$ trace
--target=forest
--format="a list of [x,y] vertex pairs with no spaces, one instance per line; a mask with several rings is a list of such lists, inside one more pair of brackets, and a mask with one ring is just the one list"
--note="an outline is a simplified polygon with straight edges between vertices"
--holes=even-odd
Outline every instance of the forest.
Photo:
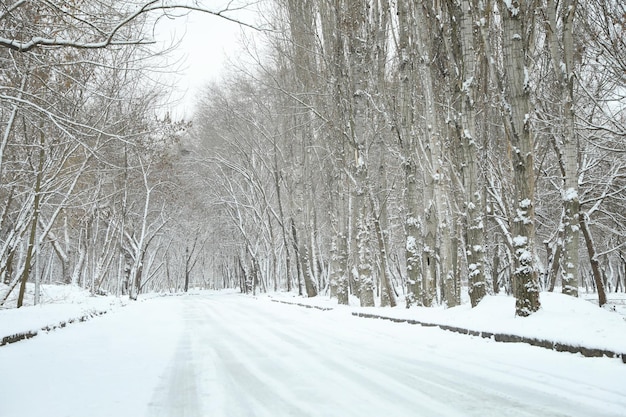
[[[74,284],[98,294],[126,295],[135,300],[141,292],[236,288],[247,293],[290,291],[304,296],[329,295],[342,304],[393,306],[477,305],[485,295],[503,293],[516,297],[516,316],[529,316],[541,307],[541,291],[559,291],[574,297],[593,293],[601,307],[613,292],[626,292],[626,4],[618,0],[267,0],[260,2],[232,2],[222,9],[195,2],[132,0],[10,0],[0,5],[0,307],[17,291],[17,307],[21,307],[27,283]],[[233,62],[221,80],[202,89],[192,120],[174,120],[167,111],[167,87],[160,78],[160,58],[168,53],[150,47],[154,22],[175,12],[207,13],[238,22],[230,12],[242,7],[258,7],[258,23],[246,25],[241,62]]]

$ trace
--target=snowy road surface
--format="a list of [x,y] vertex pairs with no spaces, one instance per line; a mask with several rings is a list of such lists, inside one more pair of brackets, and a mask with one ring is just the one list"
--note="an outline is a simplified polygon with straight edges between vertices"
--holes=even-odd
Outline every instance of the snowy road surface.
[[360,417],[445,416],[594,416],[626,416],[626,366],[618,360],[605,358],[593,359],[517,344],[503,344],[434,329],[352,317],[344,311],[318,311],[230,294],[162,298],[137,303],[86,323],[80,323],[22,342],[0,348],[0,417],[165,417],[188,416],[209,417],[356,416]]

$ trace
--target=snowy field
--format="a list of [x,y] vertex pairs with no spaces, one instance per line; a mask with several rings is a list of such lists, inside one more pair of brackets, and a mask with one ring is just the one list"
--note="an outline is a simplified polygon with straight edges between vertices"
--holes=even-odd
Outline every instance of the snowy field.
[[[626,416],[626,366],[617,358],[584,358],[577,354],[561,353],[517,343],[497,343],[492,340],[456,334],[437,329],[355,317],[347,307],[324,311],[277,303],[265,295],[256,298],[230,293],[200,293],[195,295],[153,298],[122,307],[106,298],[110,313],[51,332],[41,332],[36,338],[0,347],[0,417],[193,416],[229,417],[250,416],[399,416]],[[578,322],[578,329],[596,320],[606,321],[604,333],[588,341],[589,333],[578,332],[576,338],[582,342],[616,346],[625,334],[622,316],[596,308],[587,310],[582,299],[571,304],[547,296],[535,326],[537,332],[557,331],[556,322]],[[505,301],[495,299],[473,311],[408,311],[388,308],[388,314],[429,314],[461,320],[488,313],[494,326],[504,325],[511,311],[497,311]],[[15,310],[0,311],[2,326],[10,318],[19,323]],[[70,316],[69,306],[103,302],[101,298],[85,297],[81,303],[64,303]],[[281,295],[290,301],[329,304],[322,298],[313,301]],[[527,332],[532,331],[533,324],[524,325]],[[612,332],[621,334],[614,339],[608,336]],[[19,310],[39,309],[48,307],[37,306]],[[512,318],[510,323],[526,320]],[[28,318],[20,326],[28,326]]]

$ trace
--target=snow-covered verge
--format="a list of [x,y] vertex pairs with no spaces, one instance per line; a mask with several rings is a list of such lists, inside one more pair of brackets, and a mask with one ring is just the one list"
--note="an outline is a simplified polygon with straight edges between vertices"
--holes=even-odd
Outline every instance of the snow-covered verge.
[[361,317],[383,319],[404,323],[439,327],[443,329],[476,337],[483,337],[505,342],[520,342],[551,349],[581,354],[585,356],[606,356],[620,358],[626,363],[626,317],[616,312],[600,308],[588,301],[559,294],[546,292],[540,294],[542,307],[537,313],[525,318],[515,316],[515,298],[505,296],[487,296],[476,308],[472,308],[467,304],[449,309],[439,308],[415,308],[407,309],[402,306],[394,308],[364,308],[352,306],[337,306],[336,301],[324,296],[305,298],[283,293],[271,294],[271,300],[325,309],[333,308],[345,310],[347,314],[353,314]]
[[92,296],[88,291],[76,286],[66,285],[42,285],[40,304],[33,305],[34,287],[28,284],[24,306],[19,309],[15,308],[15,300],[11,297],[7,302],[4,308],[0,309],[0,346],[33,337],[41,331],[48,331],[63,327],[69,324],[86,320],[106,313],[112,309],[125,305],[127,301],[113,296]]
[[[42,285],[40,291],[40,302],[34,306],[34,285],[27,284],[23,308],[16,308],[17,291],[14,291],[3,307],[0,307],[0,346],[35,337],[41,331],[49,331],[65,327],[72,323],[85,321],[93,317],[100,316],[118,308],[126,306],[129,302],[128,297],[104,296],[94,296],[87,290],[77,286],[67,285]],[[144,301],[155,297],[184,295],[179,293],[151,293],[140,295],[140,301]],[[186,295],[198,295],[204,292],[197,289],[191,289]],[[5,289],[4,284],[0,284],[0,294]],[[236,290],[225,290],[224,293],[232,293]]]

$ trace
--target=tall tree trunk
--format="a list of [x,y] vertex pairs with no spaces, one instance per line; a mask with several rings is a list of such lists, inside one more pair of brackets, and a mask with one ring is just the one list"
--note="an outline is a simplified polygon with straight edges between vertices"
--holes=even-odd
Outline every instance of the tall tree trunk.
[[387,177],[386,156],[387,150],[381,140],[379,148],[379,175],[377,192],[375,196],[369,193],[373,222],[374,232],[376,236],[378,251],[378,257],[380,264],[380,282],[381,306],[388,306],[395,307],[397,304],[396,295],[391,282],[388,264],[388,251],[387,253],[388,240],[387,236],[389,232],[387,210],[387,202],[389,190]]
[[417,79],[423,102],[423,118],[421,148],[424,183],[423,194],[423,232],[422,265],[423,274],[422,283],[422,304],[428,306],[436,301],[438,277],[449,277],[451,257],[442,262],[441,253],[450,254],[451,237],[448,231],[442,231],[441,226],[446,222],[445,215],[446,209],[444,201],[447,199],[445,182],[448,181],[444,164],[445,159],[443,155],[444,149],[443,138],[440,129],[442,124],[439,119],[436,92],[437,67],[434,57],[434,50],[431,31],[437,30],[439,24],[434,15],[433,5],[425,0],[420,0],[415,7],[415,21],[418,29],[414,33],[417,56]]
[[559,107],[562,130],[562,136],[558,143],[559,157],[562,161],[564,172],[562,196],[564,213],[563,220],[564,239],[563,255],[562,293],[578,297],[579,263],[579,229],[578,162],[578,145],[575,137],[574,116],[574,67],[573,24],[576,11],[577,0],[564,0],[557,2],[553,0],[548,0],[546,6],[547,22],[549,26],[546,30],[553,69],[557,81],[556,85],[561,101]]
[[600,307],[607,303],[607,299],[601,272],[600,267],[595,248],[595,245],[588,226],[587,216],[583,214],[580,218],[580,225],[586,244],[588,254],[592,269],[592,273],[598,296],[598,301]]
[[318,290],[315,284],[313,274],[311,268],[309,248],[306,244],[306,242],[302,242],[303,239],[299,239],[301,240],[300,249],[300,257],[302,268],[305,290],[308,297],[314,297],[318,294]]
[[[358,286],[360,303],[361,307],[371,307],[375,305],[374,298],[374,287],[373,266],[370,237],[372,233],[368,215],[363,212],[370,211],[365,207],[361,207],[360,212],[356,220],[358,262],[356,268],[358,272]],[[367,205],[363,202],[366,207]]]
[[334,286],[338,304],[345,305],[349,305],[349,283],[347,265],[347,239],[345,231],[345,225],[342,229],[340,225],[340,227],[334,239],[334,245],[336,245],[335,253],[333,255],[333,266],[331,269],[331,281]]
[[368,20],[367,8],[360,2],[355,2],[350,3],[346,12],[344,26],[349,39],[347,63],[350,71],[350,84],[349,88],[350,100],[350,141],[353,147],[354,157],[351,162],[351,173],[354,183],[352,204],[354,216],[352,226],[354,259],[358,282],[358,290],[361,306],[374,306],[374,282],[370,244],[370,236],[371,230],[369,226],[370,216],[369,206],[366,201],[366,193],[368,186],[368,179],[367,148],[370,141],[368,129],[368,124],[370,120],[368,109],[368,101],[370,82],[370,59],[367,42],[368,36],[367,26]]
[[303,285],[302,281],[303,273],[302,269],[303,269],[300,252],[297,232],[294,220],[292,216],[290,219],[292,236],[292,243],[295,254],[297,277],[298,295],[303,296]]
[[33,192],[34,196],[33,212],[31,222],[30,231],[25,261],[20,280],[20,287],[17,302],[17,308],[23,307],[26,286],[32,267],[32,260],[35,248],[35,244],[37,225],[39,216],[41,199],[41,191],[43,171],[45,155],[45,137],[41,126],[39,134],[40,134],[38,160],[35,185]]
[[[291,253],[289,249],[289,243],[287,227],[287,220],[285,217],[281,193],[281,179],[278,161],[278,150],[276,140],[274,140],[273,147],[273,161],[274,165],[273,170],[273,176],[276,193],[276,197],[278,208],[278,213],[280,217],[279,221],[281,229],[281,235],[285,252],[285,261],[286,271],[285,275],[287,292],[291,292]],[[274,279],[278,280],[278,276]]]
[[462,158],[461,169],[461,175],[464,187],[465,233],[465,248],[468,266],[468,288],[471,304],[474,308],[486,294],[485,271],[484,213],[482,189],[479,183],[478,154],[478,140],[476,126],[476,108],[478,79],[477,62],[479,41],[478,34],[474,32],[474,16],[473,11],[479,7],[478,1],[462,0],[458,5],[458,9],[453,11],[453,22],[457,23],[458,42],[460,49],[457,61],[461,71],[457,82],[460,95],[460,125],[459,132]]
[[334,187],[333,198],[337,212],[334,218],[331,222],[333,226],[333,235],[331,245],[331,295],[336,296],[339,304],[344,305],[349,305],[349,290],[347,242],[348,229],[347,221],[347,200],[344,193],[340,189],[345,182],[345,175],[338,171],[339,181],[339,185]]
[[405,231],[405,256],[406,268],[409,290],[407,297],[407,308],[414,304],[423,306],[423,278],[421,265],[420,232],[419,212],[420,208],[416,190],[417,187],[416,180],[417,171],[414,157],[410,156],[404,163],[405,183],[405,202],[406,208]]
[[534,199],[535,183],[533,134],[531,130],[531,116],[529,95],[530,91],[527,62],[529,36],[533,36],[529,27],[533,2],[515,1],[501,1],[503,24],[503,56],[506,75],[505,90],[506,104],[503,110],[506,119],[507,133],[512,154],[515,200],[515,213],[512,224],[512,231],[514,250],[515,267],[512,279],[514,294],[516,298],[516,315],[526,317],[540,309],[538,276],[534,253],[535,227]]
[[416,28],[413,2],[397,2],[398,30],[398,96],[396,104],[396,114],[398,118],[395,125],[403,160],[402,164],[404,175],[404,192],[405,218],[404,222],[405,242],[405,257],[408,291],[406,298],[406,304],[407,308],[413,305],[423,305],[423,292],[421,260],[420,205],[421,200],[417,195],[417,139],[415,130],[416,92],[417,87],[415,78],[416,52],[413,44],[414,40],[413,32]]
[[375,216],[373,221],[373,225],[375,229],[380,257],[380,272],[381,276],[380,280],[381,284],[381,307],[387,307],[385,306],[395,307],[397,303],[395,292],[393,288],[389,274],[389,269],[387,259],[387,254],[385,234],[383,227],[381,223],[385,222],[384,215],[377,210],[374,210]]

